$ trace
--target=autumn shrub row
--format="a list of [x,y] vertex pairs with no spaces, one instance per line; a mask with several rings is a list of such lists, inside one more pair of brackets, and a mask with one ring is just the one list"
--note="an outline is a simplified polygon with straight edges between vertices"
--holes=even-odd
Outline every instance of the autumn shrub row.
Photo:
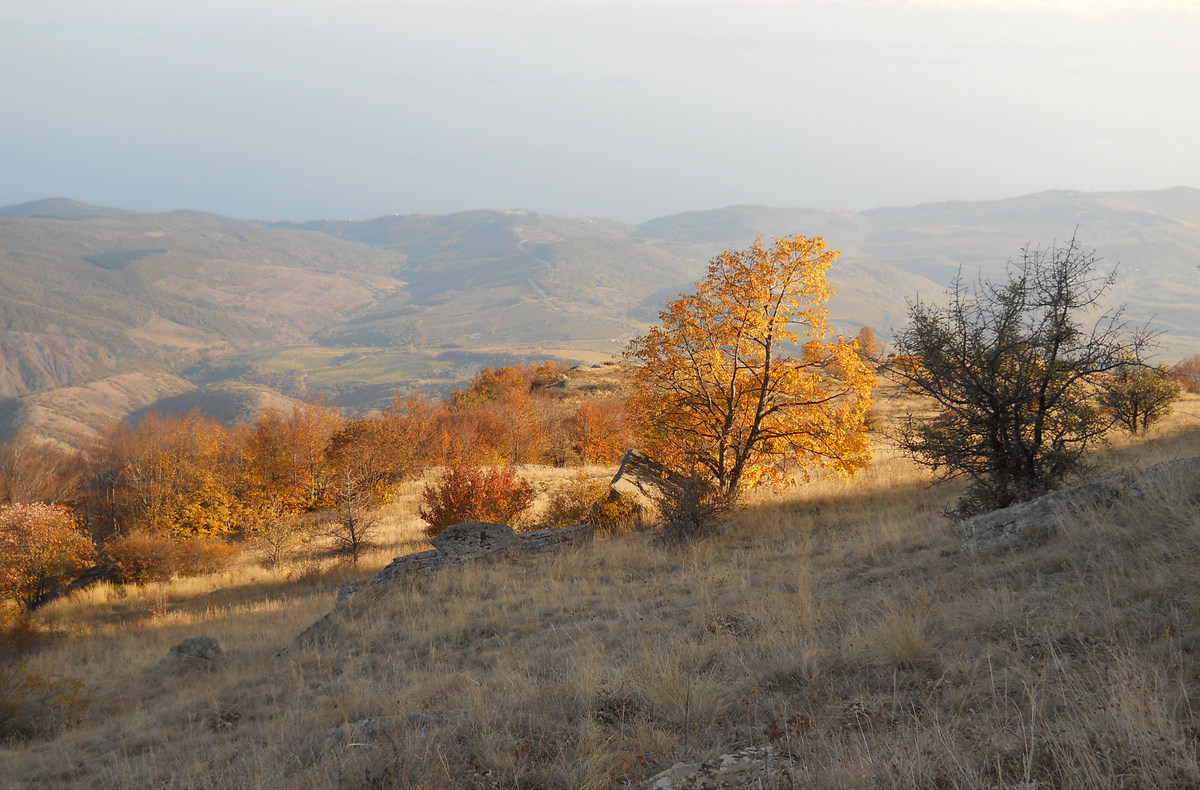
[[[266,564],[278,564],[310,536],[313,513],[331,524],[325,534],[336,548],[355,561],[375,530],[372,510],[389,501],[397,483],[431,466],[448,468],[441,482],[426,492],[423,512],[433,533],[450,522],[469,519],[510,520],[533,500],[533,490],[510,465],[521,463],[612,463],[630,444],[624,404],[619,398],[572,400],[551,387],[563,377],[555,363],[483,369],[467,387],[438,402],[411,395],[375,416],[348,420],[322,402],[266,413],[249,423],[227,427],[196,412],[175,418],[151,414],[134,424],[120,421],[84,452],[67,451],[25,435],[0,448],[0,503],[19,503],[1,540],[25,542],[8,546],[0,563],[0,595],[27,609],[91,561],[105,563],[120,582],[142,583],[215,570],[232,557],[231,543],[254,546]],[[36,511],[20,508],[39,501],[55,507]]]

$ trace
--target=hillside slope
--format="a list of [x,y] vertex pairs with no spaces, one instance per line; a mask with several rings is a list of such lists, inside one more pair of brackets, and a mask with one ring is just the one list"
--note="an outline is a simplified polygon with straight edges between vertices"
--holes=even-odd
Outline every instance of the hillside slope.
[[41,201],[0,211],[0,342],[0,396],[16,396],[52,387],[85,381],[131,369],[179,370],[206,355],[307,341],[311,334],[351,314],[356,309],[403,287],[396,275],[404,263],[401,255],[374,248],[335,241],[322,234],[277,231],[262,225],[192,212],[146,214],[93,208],[65,201]]

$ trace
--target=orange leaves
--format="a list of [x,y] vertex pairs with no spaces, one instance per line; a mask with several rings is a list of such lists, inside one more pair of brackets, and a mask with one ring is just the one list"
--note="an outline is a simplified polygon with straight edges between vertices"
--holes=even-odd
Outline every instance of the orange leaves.
[[73,578],[89,564],[95,553],[94,543],[79,528],[70,511],[64,507],[41,504],[17,504],[0,507],[0,603],[12,599],[22,610],[37,605],[50,590]]
[[570,433],[573,448],[585,464],[610,464],[618,462],[629,447],[629,440],[624,405],[619,399],[611,398],[600,402],[586,401],[580,405],[570,424]]
[[109,432],[96,450],[91,481],[88,486],[90,513],[101,533],[134,527],[161,534],[192,535],[221,535],[236,530],[239,506],[230,473],[237,465],[237,449],[228,429],[197,413],[180,418],[161,418],[152,413],[133,429],[122,423]]
[[325,454],[331,439],[343,427],[343,420],[336,410],[319,403],[309,403],[288,412],[269,412],[259,417],[250,428],[243,450],[247,488],[246,498],[252,501],[277,503],[287,511],[307,511],[327,505],[330,501],[331,485]]
[[870,454],[864,423],[876,377],[860,358],[853,343],[828,339],[826,302],[833,292],[825,275],[837,256],[822,239],[792,236],[777,240],[769,250],[758,241],[745,251],[727,251],[714,258],[695,292],[670,302],[660,314],[660,324],[632,342],[625,356],[636,364],[634,407],[642,420],[651,454],[679,469],[705,472],[725,494],[785,479],[789,474],[823,467],[847,475],[865,466]]
[[485,470],[478,464],[462,458],[451,461],[439,483],[427,485],[423,490],[420,516],[428,525],[426,532],[432,537],[451,524],[473,521],[508,523],[532,504],[534,497],[532,486],[517,474],[515,467],[508,465]]

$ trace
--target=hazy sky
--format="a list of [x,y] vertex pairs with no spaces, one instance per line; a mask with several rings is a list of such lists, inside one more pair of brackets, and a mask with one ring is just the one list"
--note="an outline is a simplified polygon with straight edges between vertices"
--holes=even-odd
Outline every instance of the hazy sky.
[[739,203],[858,209],[935,200],[1000,198],[1055,188],[1093,190],[1200,186],[1200,0],[743,0],[598,0],[446,2],[362,0],[0,0],[0,205],[57,195],[136,210],[200,209],[246,218],[305,219],[511,207],[630,220]]

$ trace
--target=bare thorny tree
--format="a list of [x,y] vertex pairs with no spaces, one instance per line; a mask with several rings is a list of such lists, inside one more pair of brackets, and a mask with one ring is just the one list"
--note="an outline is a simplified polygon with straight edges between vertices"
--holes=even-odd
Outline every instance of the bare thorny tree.
[[1073,236],[1065,246],[1023,249],[1020,261],[1010,264],[1007,283],[980,281],[969,287],[960,274],[950,289],[950,305],[940,308],[918,301],[909,305],[909,324],[896,336],[896,352],[910,363],[895,366],[894,374],[913,392],[934,399],[937,415],[928,419],[909,418],[896,438],[902,448],[936,473],[939,480],[966,477],[971,483],[955,514],[965,516],[1027,500],[1054,488],[1080,469],[1085,452],[1113,425],[1113,414],[1100,408],[1096,396],[1106,376],[1123,365],[1140,365],[1153,337],[1144,329],[1131,329],[1120,308],[1102,309],[1101,299],[1114,280],[1116,272],[1098,273],[1095,252],[1084,250]]

